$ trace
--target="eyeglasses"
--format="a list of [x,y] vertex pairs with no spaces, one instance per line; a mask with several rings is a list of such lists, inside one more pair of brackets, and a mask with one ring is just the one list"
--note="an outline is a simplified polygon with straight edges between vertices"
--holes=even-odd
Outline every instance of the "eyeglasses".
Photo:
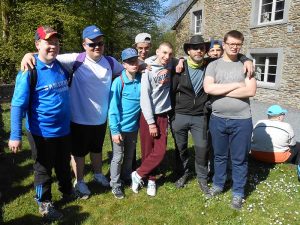
[[194,50],[206,51],[204,50],[206,50],[205,45],[191,45],[191,47],[190,48]]
[[235,47],[240,48],[242,47],[243,43],[224,43],[226,44],[231,48]]
[[98,46],[98,47],[102,47],[104,44],[104,42],[102,41],[98,42],[86,43],[84,44],[91,48],[94,48]]

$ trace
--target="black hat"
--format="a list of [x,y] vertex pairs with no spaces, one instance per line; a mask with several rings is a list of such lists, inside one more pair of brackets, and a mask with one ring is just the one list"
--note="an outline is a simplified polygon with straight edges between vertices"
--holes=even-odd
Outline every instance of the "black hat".
[[184,52],[187,54],[189,53],[187,52],[188,48],[192,45],[196,45],[203,44],[206,46],[206,51],[208,51],[209,50],[210,42],[205,42],[202,36],[200,35],[196,35],[192,36],[189,43],[184,43],[183,48],[184,48]]

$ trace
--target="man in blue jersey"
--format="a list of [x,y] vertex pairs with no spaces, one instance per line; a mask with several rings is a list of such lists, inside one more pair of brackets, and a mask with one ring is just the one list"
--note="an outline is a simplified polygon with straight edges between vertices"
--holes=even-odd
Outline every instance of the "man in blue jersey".
[[52,220],[56,220],[61,218],[63,215],[52,206],[51,199],[52,170],[54,167],[60,190],[64,196],[72,194],[72,188],[70,168],[70,112],[68,82],[68,75],[62,68],[56,59],[56,57],[59,52],[59,41],[56,31],[49,27],[42,26],[37,29],[35,36],[35,45],[39,54],[35,56],[36,64],[36,74],[32,71],[19,72],[16,79],[15,89],[11,105],[11,133],[9,143],[9,148],[15,153],[21,149],[22,145],[22,117],[26,112],[26,129],[34,160],[34,185],[36,193],[36,200],[38,204],[40,213],[47,219]]

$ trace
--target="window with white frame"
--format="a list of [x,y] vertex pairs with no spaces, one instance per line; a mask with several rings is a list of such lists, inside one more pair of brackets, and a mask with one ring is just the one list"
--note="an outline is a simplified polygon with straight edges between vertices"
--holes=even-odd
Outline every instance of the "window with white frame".
[[253,58],[253,62],[255,67],[255,73],[257,81],[258,87],[262,88],[273,89],[279,89],[282,75],[283,71],[283,65],[284,61],[283,56],[283,48],[251,48],[248,50],[248,54],[249,52],[251,58]]
[[202,10],[197,11],[193,12],[193,15],[194,19],[193,17],[194,27],[193,25],[194,29],[194,33],[197,34],[201,34],[202,18]]
[[259,8],[259,13],[258,24],[262,24],[280,21],[282,21],[284,17],[285,4],[285,0],[258,0],[260,1]]
[[276,80],[277,69],[278,61],[278,55],[276,54],[266,54],[268,55],[260,54],[252,54],[252,56],[254,60],[255,69],[256,77],[258,81],[266,83],[275,84]]

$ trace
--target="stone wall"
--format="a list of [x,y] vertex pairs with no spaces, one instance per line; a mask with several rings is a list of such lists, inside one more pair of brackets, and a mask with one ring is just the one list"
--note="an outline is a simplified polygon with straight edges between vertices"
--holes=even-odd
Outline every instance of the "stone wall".
[[[240,31],[245,35],[245,40],[242,53],[247,54],[250,48],[283,48],[283,62],[281,78],[278,89],[268,89],[260,87],[257,89],[257,93],[254,99],[262,102],[271,103],[277,103],[289,107],[300,109],[300,20],[300,0],[290,0],[290,4],[287,23],[257,27],[251,27],[251,16],[253,4],[253,0],[199,0],[186,15],[176,29],[177,39],[178,44],[188,40],[191,34],[190,26],[191,13],[197,9],[199,5],[203,5],[203,15],[204,19],[203,26],[203,35],[206,40],[212,37],[216,39],[222,39],[225,33],[230,30],[235,29]],[[292,27],[293,31],[288,33],[288,27]],[[184,54],[181,50],[178,54]]]

